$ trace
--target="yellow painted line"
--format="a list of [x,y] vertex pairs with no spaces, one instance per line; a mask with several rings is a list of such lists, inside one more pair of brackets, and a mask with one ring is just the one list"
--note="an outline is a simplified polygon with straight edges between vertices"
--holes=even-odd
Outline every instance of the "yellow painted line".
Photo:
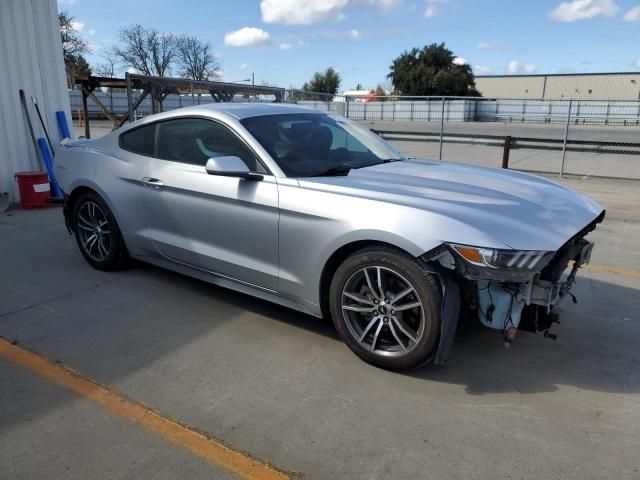
[[162,416],[148,407],[123,397],[92,380],[64,366],[55,364],[44,357],[13,344],[5,339],[0,338],[0,357],[21,366],[42,377],[98,404],[115,415],[142,426],[166,440],[183,448],[219,467],[226,469],[245,479],[266,480],[282,480],[291,477],[266,463],[248,456],[171,419]]
[[636,276],[640,277],[640,271],[636,271],[612,266],[596,264],[588,264],[582,267],[589,270],[605,272],[614,273],[632,276]]

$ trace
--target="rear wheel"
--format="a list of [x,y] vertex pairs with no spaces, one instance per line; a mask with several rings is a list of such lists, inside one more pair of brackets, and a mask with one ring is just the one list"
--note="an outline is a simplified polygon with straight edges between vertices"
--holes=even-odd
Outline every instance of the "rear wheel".
[[415,368],[430,360],[438,338],[440,319],[441,293],[437,278],[424,270],[418,261],[400,250],[384,247],[374,247],[357,252],[345,260],[337,270],[333,278],[330,291],[330,309],[335,326],[344,341],[356,354],[369,363],[384,368],[398,370]]
[[81,194],[74,204],[73,217],[74,232],[78,245],[83,256],[94,268],[107,271],[120,269],[126,266],[128,258],[128,253],[118,226],[111,211],[100,196],[91,192]]

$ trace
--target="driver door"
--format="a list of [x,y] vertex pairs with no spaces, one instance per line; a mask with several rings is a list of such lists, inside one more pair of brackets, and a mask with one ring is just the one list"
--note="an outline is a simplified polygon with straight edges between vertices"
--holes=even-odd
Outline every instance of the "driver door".
[[[140,179],[143,185],[141,201],[149,226],[149,233],[159,253],[170,260],[208,271],[237,281],[276,290],[278,278],[278,191],[275,177],[269,174],[256,155],[236,133],[221,123],[206,118],[179,118],[156,123],[154,155],[145,166]],[[240,157],[253,172],[263,175],[262,182],[207,174],[205,164],[209,158],[230,155]]]

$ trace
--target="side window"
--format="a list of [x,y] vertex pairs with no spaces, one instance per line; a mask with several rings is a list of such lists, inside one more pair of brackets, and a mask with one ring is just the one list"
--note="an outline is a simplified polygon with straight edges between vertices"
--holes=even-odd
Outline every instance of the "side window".
[[161,159],[204,166],[209,158],[224,156],[236,156],[242,159],[252,172],[267,173],[263,166],[257,161],[256,156],[234,133],[222,124],[210,120],[193,118],[185,118],[165,121],[157,123],[156,145],[154,156]]
[[153,156],[154,150],[154,143],[156,124],[150,124],[150,125],[139,127],[124,133],[119,136],[119,147],[125,150],[142,155]]

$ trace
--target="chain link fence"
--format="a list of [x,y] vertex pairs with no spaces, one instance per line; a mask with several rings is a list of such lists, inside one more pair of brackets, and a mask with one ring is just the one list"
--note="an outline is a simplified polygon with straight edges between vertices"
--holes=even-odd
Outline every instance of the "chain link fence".
[[464,97],[440,97],[370,96],[358,98],[274,87],[218,82],[197,82],[192,80],[128,75],[126,79],[108,79],[80,80],[80,89],[71,92],[71,102],[75,126],[84,128],[84,136],[92,136],[87,122],[93,122],[94,136],[110,131],[124,123],[155,113],[188,106],[225,102],[292,103],[344,116],[361,123],[393,143],[407,155],[542,173],[587,177],[591,176],[640,180],[640,101],[496,99]]
[[640,101],[512,100],[477,98],[431,97],[407,97],[387,96],[366,102],[345,98],[345,115],[364,124],[399,147],[405,154],[489,166],[510,168],[539,173],[551,173],[560,176],[598,177],[640,179]]

